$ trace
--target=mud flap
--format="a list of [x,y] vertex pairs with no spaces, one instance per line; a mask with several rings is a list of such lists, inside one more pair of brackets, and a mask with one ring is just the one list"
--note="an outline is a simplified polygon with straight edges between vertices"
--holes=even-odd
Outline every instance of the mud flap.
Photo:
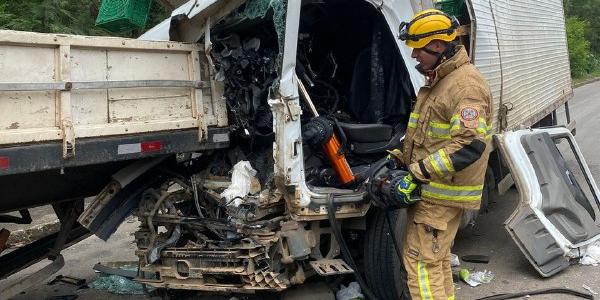
[[79,223],[101,239],[105,241],[115,232],[118,227],[133,210],[138,206],[142,193],[151,186],[163,178],[160,174],[150,171],[167,158],[165,157],[137,161],[126,167],[113,175],[110,183],[99,193],[91,204],[83,211],[78,220]]

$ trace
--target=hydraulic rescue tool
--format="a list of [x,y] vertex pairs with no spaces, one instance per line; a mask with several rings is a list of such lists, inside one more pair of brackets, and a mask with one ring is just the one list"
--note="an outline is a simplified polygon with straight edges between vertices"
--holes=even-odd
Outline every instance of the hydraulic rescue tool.
[[[355,182],[355,177],[350,167],[342,150],[342,146],[335,133],[332,131],[324,135],[329,139],[322,142],[323,151],[327,157],[337,176],[341,184],[349,184]],[[318,112],[309,94],[301,80],[296,75],[296,79],[298,83],[301,96],[305,101],[314,117],[315,122],[313,124],[312,128],[310,129],[311,133],[331,131],[332,126],[328,125],[326,119],[320,117]]]
[[[420,188],[415,184],[411,182],[407,182],[407,178],[411,178],[410,172],[404,169],[403,166],[399,166],[393,158],[386,158],[376,163],[370,170],[370,174],[364,184],[370,199],[376,206],[385,210],[393,210],[402,208],[406,208],[420,201]],[[401,191],[410,189],[410,195],[406,195]]]

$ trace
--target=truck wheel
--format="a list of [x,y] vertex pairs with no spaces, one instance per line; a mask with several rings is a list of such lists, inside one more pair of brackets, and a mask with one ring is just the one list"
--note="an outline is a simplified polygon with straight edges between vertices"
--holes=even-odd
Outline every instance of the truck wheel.
[[[410,299],[408,288],[406,282],[406,273],[401,259],[396,252],[386,218],[386,212],[380,209],[375,209],[372,213],[367,221],[367,228],[364,252],[364,263],[366,282],[378,299],[385,300]],[[399,247],[402,248],[404,237],[407,217],[405,209],[394,211],[391,215],[391,222],[395,225],[394,230]]]

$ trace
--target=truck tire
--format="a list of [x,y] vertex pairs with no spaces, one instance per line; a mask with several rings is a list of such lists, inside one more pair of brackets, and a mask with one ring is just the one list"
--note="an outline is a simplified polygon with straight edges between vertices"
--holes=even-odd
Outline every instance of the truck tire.
[[[379,300],[411,299],[410,298],[406,281],[406,273],[401,259],[398,255],[393,244],[392,237],[386,218],[386,212],[380,209],[375,209],[370,215],[367,225],[367,230],[365,238],[364,255],[364,267],[366,280],[368,285]],[[404,237],[407,217],[405,208],[391,213],[391,223],[395,224],[394,231],[398,245],[401,250]]]

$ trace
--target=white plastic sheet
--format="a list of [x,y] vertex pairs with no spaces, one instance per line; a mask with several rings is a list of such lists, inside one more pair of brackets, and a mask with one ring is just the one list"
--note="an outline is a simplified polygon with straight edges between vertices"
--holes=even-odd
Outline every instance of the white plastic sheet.
[[460,260],[458,256],[459,255],[457,255],[453,253],[451,253],[451,267],[456,267],[460,266]]
[[251,190],[252,179],[257,173],[257,171],[253,169],[249,161],[239,161],[233,168],[231,182],[230,186],[219,195],[226,200],[227,205],[232,205],[237,207],[243,202],[243,198],[249,194]]
[[361,299],[365,299],[364,296],[361,292],[360,285],[356,282],[351,282],[347,287],[342,284],[340,289],[336,294],[336,299],[339,300],[348,300]]
[[465,269],[461,269],[459,273],[459,277],[466,283],[471,287],[475,287],[481,284],[485,284],[489,283],[494,279],[494,275],[491,271],[487,270],[472,272],[472,273]]
[[600,262],[600,242],[596,242],[588,247],[584,256],[580,259],[580,264],[585,265],[590,265],[597,266]]

